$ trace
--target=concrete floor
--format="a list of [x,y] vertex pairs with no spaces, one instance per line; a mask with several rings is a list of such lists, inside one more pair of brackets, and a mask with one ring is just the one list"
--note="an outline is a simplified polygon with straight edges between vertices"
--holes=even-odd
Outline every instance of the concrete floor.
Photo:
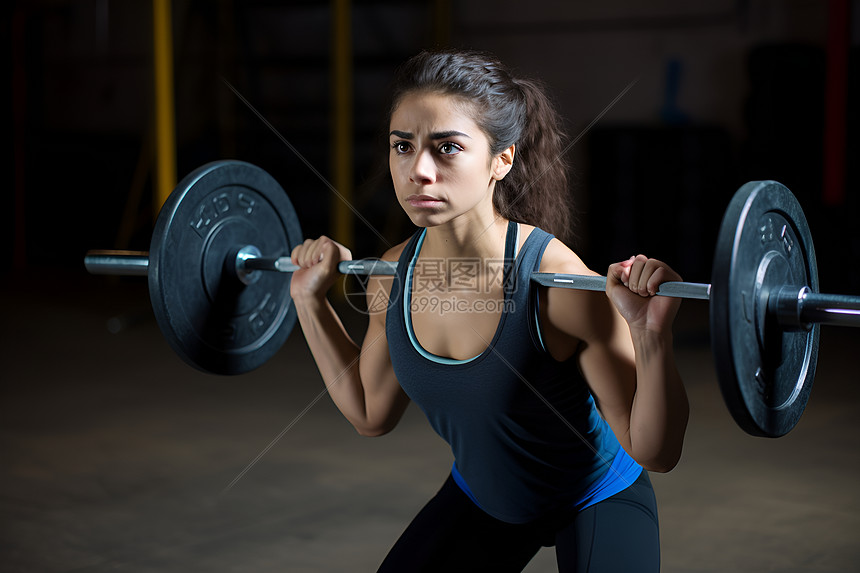
[[[394,433],[376,440],[358,437],[321,392],[322,386],[298,329],[276,357],[256,372],[227,379],[199,373],[179,361],[159,334],[141,281],[47,275],[23,280],[5,279],[2,292],[0,438],[1,571],[10,572],[54,571],[183,572],[272,571],[309,572],[373,571],[401,531],[448,474],[451,455],[414,406]],[[664,572],[766,571],[801,572],[860,571],[860,388],[856,362],[860,329],[824,328],[816,384],[805,415],[792,433],[775,441],[744,435],[733,423],[721,400],[706,339],[706,303],[686,302],[679,318],[678,353],[691,401],[692,416],[682,462],[671,474],[652,476],[659,500]],[[543,550],[526,570],[532,573],[555,571],[553,550]],[[118,315],[137,320],[116,336],[108,332],[105,322]]]

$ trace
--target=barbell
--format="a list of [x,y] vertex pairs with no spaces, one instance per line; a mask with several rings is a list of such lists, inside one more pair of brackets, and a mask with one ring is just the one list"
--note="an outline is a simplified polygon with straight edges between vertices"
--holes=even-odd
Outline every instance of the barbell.
[[[93,274],[146,275],[156,321],[171,347],[190,365],[205,372],[230,375],[248,372],[267,362],[285,341],[297,321],[286,280],[295,269],[288,256],[303,239],[297,215],[285,191],[268,173],[256,166],[240,161],[217,161],[198,168],[182,180],[161,208],[152,236],[149,252],[88,251],[84,265]],[[657,295],[710,300],[710,328],[713,354],[723,399],[738,425],[751,435],[777,437],[788,433],[797,423],[807,403],[817,365],[820,324],[860,326],[860,296],[819,294],[817,265],[809,227],[799,203],[787,188],[772,180],[744,184],[732,198],[722,221],[715,251],[711,284],[668,282],[661,285]],[[531,280],[546,287],[605,290],[606,277],[533,272]],[[397,263],[371,259],[339,262],[340,273],[358,275],[395,275]]]

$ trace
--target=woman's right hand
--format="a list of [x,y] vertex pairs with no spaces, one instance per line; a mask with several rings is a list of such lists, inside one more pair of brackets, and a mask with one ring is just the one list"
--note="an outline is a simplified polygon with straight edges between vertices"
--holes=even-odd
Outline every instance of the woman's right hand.
[[323,298],[340,275],[337,268],[340,261],[352,259],[351,251],[342,245],[325,236],[321,236],[317,239],[308,239],[294,248],[291,254],[291,261],[302,268],[292,273],[290,289],[293,300],[300,300],[308,297]]

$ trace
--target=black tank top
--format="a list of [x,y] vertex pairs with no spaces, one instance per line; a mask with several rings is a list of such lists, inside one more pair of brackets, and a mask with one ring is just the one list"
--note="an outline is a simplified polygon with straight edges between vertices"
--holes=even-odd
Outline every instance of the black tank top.
[[538,287],[529,277],[539,269],[541,257],[552,236],[535,228],[516,255],[518,224],[509,223],[504,269],[504,307],[493,339],[483,353],[463,361],[433,355],[420,346],[411,328],[412,276],[426,230],[417,231],[402,252],[386,316],[386,332],[392,363],[397,377],[405,392],[424,412],[435,431],[451,446],[455,459],[453,474],[461,488],[487,513],[509,523],[524,523],[563,508],[581,509],[627,488],[638,476],[642,469],[623,451],[607,423],[600,417],[575,356],[564,362],[555,361],[542,345],[538,317]]

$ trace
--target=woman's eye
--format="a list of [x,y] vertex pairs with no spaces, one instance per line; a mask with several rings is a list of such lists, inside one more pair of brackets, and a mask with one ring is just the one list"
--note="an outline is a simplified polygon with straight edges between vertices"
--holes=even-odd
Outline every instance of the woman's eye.
[[392,146],[396,153],[401,154],[407,153],[409,150],[409,144],[405,142],[395,142]]
[[453,143],[448,142],[441,145],[439,149],[440,153],[446,155],[450,155],[455,154],[462,150],[461,147]]

